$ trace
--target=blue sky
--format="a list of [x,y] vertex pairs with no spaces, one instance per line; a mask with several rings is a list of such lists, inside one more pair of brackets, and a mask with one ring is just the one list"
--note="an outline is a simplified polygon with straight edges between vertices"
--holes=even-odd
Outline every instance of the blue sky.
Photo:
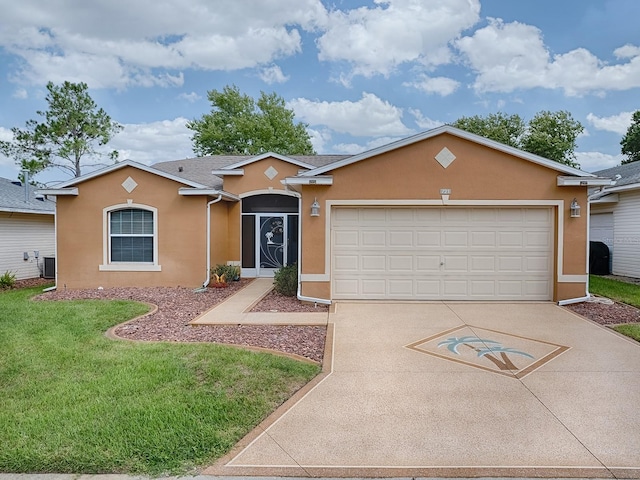
[[[466,116],[503,112],[529,119],[540,110],[567,110],[586,127],[578,141],[577,160],[587,172],[618,165],[622,159],[619,142],[630,124],[631,114],[640,108],[640,3],[636,0],[333,0],[132,0],[94,0],[86,3],[75,0],[0,0],[0,139],[10,140],[12,127],[21,127],[45,107],[46,82],[85,81],[94,100],[125,128],[108,145],[120,152],[120,157],[148,164],[193,156],[186,122],[210,111],[206,91],[234,84],[243,92],[258,98],[261,91],[278,93],[296,113],[296,119],[307,123],[317,153],[357,153]],[[12,159],[0,157],[0,177],[15,178],[19,172]],[[38,179],[47,182],[68,179],[64,172],[49,172]]]

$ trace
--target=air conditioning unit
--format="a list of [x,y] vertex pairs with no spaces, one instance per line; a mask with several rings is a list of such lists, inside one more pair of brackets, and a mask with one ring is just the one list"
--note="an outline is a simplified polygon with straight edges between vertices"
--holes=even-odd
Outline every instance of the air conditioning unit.
[[44,266],[43,271],[43,277],[47,279],[55,279],[55,274],[56,268],[55,257],[43,257]]

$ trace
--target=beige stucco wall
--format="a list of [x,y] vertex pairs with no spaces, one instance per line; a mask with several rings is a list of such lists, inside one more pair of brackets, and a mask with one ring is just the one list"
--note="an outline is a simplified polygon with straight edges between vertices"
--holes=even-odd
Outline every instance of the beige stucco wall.
[[[483,200],[560,200],[564,201],[563,224],[564,238],[562,268],[563,275],[586,275],[586,213],[577,219],[569,218],[569,206],[574,196],[586,211],[586,187],[557,187],[557,171],[530,162],[448,134],[438,136],[328,172],[333,175],[333,185],[328,187],[310,186],[303,187],[302,227],[304,232],[302,242],[302,274],[324,274],[326,259],[325,229],[328,212],[327,201],[346,200],[383,200],[441,200],[440,189],[445,188],[451,189],[450,200],[464,201]],[[554,300],[584,296],[586,286],[582,283],[557,283],[557,269],[554,269]],[[329,298],[330,288],[328,282],[303,282],[303,294],[313,297]],[[446,146],[457,158],[445,169],[434,158]],[[321,217],[313,218],[306,214],[316,196],[322,207]]]
[[[78,184],[79,196],[59,196],[57,205],[58,217],[58,253],[57,258],[58,288],[90,288],[118,286],[177,286],[196,287],[202,284],[206,277],[206,196],[187,197],[178,195],[178,190],[183,184],[131,167],[125,167]],[[104,235],[103,208],[118,204],[126,204],[130,200],[135,203],[158,208],[158,262],[161,267],[161,272],[132,272],[99,271],[99,265],[103,264],[103,241]],[[129,176],[136,181],[137,187],[129,194],[121,185]],[[215,216],[224,215],[216,210]]]

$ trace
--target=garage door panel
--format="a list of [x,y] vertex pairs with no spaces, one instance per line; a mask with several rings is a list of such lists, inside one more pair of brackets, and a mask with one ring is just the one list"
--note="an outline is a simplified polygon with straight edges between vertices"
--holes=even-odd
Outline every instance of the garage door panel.
[[361,269],[366,272],[384,274],[387,269],[386,260],[386,256],[382,255],[361,255]]
[[455,298],[466,297],[468,292],[468,280],[460,280],[444,279],[443,282],[443,294],[449,298]]
[[524,240],[525,232],[519,231],[506,231],[498,233],[498,247],[513,247],[522,248],[525,244]]
[[468,244],[468,240],[469,232],[465,231],[443,231],[443,247],[457,247],[461,246],[466,247]]
[[364,279],[361,283],[362,293],[369,296],[374,295],[378,297],[382,296],[387,294],[386,283],[385,279],[379,278],[381,279]]
[[475,297],[481,297],[485,298],[487,297],[491,297],[495,295],[495,281],[478,280],[470,281],[471,296]]
[[332,296],[336,299],[413,299],[436,300],[440,299],[499,300],[550,300],[552,293],[553,230],[552,225],[553,218],[552,209],[500,208],[335,208],[336,216],[332,215]]
[[362,231],[361,234],[361,245],[365,247],[386,247],[386,231]]
[[531,232],[525,232],[525,246],[536,247],[548,247],[550,244],[550,236],[548,232],[533,231]]
[[495,271],[496,260],[494,256],[482,256],[474,255],[469,258],[471,258],[470,271],[477,273],[494,273]]
[[353,247],[357,248],[359,245],[359,232],[354,230],[345,230],[343,231],[338,231],[334,232],[333,238],[333,242],[336,247]]
[[416,247],[439,247],[441,244],[441,234],[439,230],[437,231],[418,231],[416,234]]
[[388,261],[388,267],[389,271],[396,273],[397,272],[404,273],[409,275],[413,275],[414,269],[414,256],[406,256],[396,255],[394,256],[389,256]]
[[471,233],[471,247],[496,247],[496,232],[484,231],[476,231]]
[[452,255],[446,255],[442,257],[444,258],[443,272],[447,273],[456,272],[466,272],[469,270],[468,265],[468,257],[465,255],[456,256]]
[[441,297],[441,282],[438,280],[424,280],[420,279],[416,281],[416,296],[420,298],[433,299],[437,299]]
[[422,274],[430,272],[440,272],[440,267],[441,259],[440,255],[433,255],[429,256],[425,255],[417,255],[417,273]]
[[354,273],[359,270],[359,255],[355,254],[349,255],[336,255],[334,258],[334,270],[337,272],[343,272]]
[[504,273],[509,272],[523,272],[523,267],[524,259],[520,256],[498,256],[499,267],[499,271]]
[[389,232],[388,241],[388,247],[408,246],[410,247],[414,246],[414,231],[393,231]]

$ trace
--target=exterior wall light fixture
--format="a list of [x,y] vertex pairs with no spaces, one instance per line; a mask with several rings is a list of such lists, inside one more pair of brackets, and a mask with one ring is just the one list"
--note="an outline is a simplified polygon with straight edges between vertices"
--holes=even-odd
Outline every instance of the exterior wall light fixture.
[[312,217],[316,217],[320,216],[320,205],[317,200],[317,198],[315,198],[313,203],[311,206],[311,211],[310,216]]
[[581,216],[580,212],[581,208],[576,199],[577,198],[574,198],[570,205],[570,214],[571,218],[578,218]]

